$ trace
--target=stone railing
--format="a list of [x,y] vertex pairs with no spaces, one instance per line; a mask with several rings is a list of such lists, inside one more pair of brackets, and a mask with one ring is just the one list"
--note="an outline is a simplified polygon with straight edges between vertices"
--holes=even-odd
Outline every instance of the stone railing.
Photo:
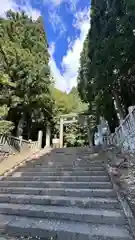
[[115,129],[115,133],[112,134],[108,136],[107,141],[107,145],[114,145],[120,147],[122,151],[127,152],[135,153],[135,106],[131,107],[129,107],[129,113],[123,121],[121,121],[120,126]]
[[10,152],[19,151],[26,150],[26,151],[30,149],[37,149],[38,147],[38,142],[36,141],[34,142],[30,140],[29,141],[27,140],[22,139],[22,137],[18,138],[13,136],[0,135],[0,148],[3,148],[4,146],[5,151]]
[[3,149],[4,146],[5,151],[10,152],[12,152],[14,150],[19,151],[20,149],[20,139],[12,136],[2,135],[0,135],[0,144]]

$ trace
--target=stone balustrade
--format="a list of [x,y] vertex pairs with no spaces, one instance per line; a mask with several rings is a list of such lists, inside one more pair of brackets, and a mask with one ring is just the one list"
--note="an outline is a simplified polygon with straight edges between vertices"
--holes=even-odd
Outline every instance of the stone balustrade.
[[38,142],[36,141],[34,142],[30,140],[26,140],[22,139],[22,137],[17,138],[17,137],[6,135],[0,135],[0,148],[3,148],[4,146],[5,151],[10,152],[19,151],[26,150],[26,151],[30,149],[34,149],[38,148]]
[[119,126],[115,129],[115,133],[112,134],[108,136],[107,140],[107,144],[110,145],[115,145],[120,147],[124,152],[128,151],[129,152],[135,152],[135,106],[131,106],[133,107],[129,107],[129,113],[124,120],[122,120]]

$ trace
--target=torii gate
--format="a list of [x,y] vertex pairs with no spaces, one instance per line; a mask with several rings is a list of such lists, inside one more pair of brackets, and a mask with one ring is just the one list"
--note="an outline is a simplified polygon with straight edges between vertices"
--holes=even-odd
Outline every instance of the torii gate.
[[59,139],[60,143],[60,148],[64,147],[63,146],[63,136],[64,124],[68,124],[75,123],[79,121],[80,122],[86,126],[87,126],[88,137],[89,143],[89,144],[91,143],[90,134],[89,124],[88,123],[89,117],[88,115],[84,115],[84,113],[70,113],[72,114],[68,114],[62,115],[60,117],[60,135]]

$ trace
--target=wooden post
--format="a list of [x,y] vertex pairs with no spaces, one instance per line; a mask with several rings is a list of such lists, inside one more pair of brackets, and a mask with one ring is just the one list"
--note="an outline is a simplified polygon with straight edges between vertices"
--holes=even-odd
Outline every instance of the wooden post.
[[63,118],[60,118],[60,138],[59,136],[60,140],[60,148],[64,147],[63,146],[63,133],[64,125],[63,127],[64,123]]

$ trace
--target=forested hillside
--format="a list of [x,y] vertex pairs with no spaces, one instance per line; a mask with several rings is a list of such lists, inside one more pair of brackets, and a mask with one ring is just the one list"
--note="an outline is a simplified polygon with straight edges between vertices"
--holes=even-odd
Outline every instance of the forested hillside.
[[53,87],[52,90],[52,97],[55,103],[55,108],[57,116],[58,115],[67,114],[73,112],[78,112],[76,113],[82,112],[86,110],[87,110],[87,104],[82,102],[79,95],[77,88],[73,87],[71,91],[69,93],[63,92]]
[[127,115],[128,107],[135,104],[135,50],[134,52],[135,44],[135,1],[129,0],[121,0],[123,1],[115,0],[101,0],[99,1],[91,0],[90,23],[90,28],[84,44],[80,59],[80,68],[78,74],[78,88],[81,99],[89,104],[90,113],[94,115],[96,120],[95,125],[99,120],[99,116],[103,116],[108,122],[112,133],[119,122],[118,118],[122,119]]

